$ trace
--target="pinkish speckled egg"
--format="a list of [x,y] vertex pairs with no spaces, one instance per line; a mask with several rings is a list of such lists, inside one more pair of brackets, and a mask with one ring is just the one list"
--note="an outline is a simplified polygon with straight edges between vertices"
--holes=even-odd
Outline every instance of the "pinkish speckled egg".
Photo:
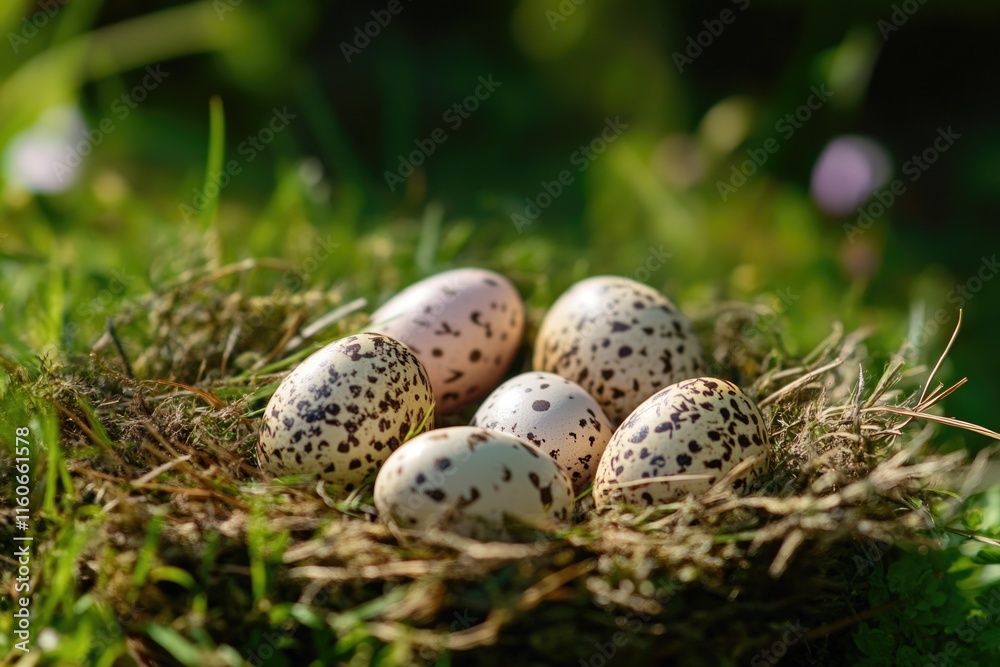
[[425,366],[433,386],[437,413],[443,415],[453,413],[485,396],[501,382],[519,347],[524,325],[524,309],[521,297],[512,283],[500,274],[480,269],[466,268],[443,272],[411,285],[385,303],[372,314],[370,330],[385,334],[408,345]]

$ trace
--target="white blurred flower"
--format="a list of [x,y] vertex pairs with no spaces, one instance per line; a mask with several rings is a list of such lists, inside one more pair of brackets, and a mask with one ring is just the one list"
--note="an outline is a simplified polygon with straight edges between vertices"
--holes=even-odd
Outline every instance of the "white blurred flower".
[[47,627],[42,630],[38,636],[37,645],[43,652],[50,652],[58,648],[61,638],[57,631]]
[[17,135],[8,143],[3,156],[4,179],[11,187],[31,192],[48,194],[62,192],[74,184],[78,176],[78,166],[83,159],[75,147],[86,140],[84,119],[76,106],[60,106],[47,109],[32,126]]

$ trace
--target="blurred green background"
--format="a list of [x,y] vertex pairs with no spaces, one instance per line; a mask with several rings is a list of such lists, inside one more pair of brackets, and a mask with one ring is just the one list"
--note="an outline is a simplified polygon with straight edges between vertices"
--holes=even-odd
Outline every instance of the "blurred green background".
[[[236,278],[230,287],[266,294],[281,288],[338,288],[376,303],[408,281],[450,266],[479,264],[509,271],[536,310],[581,276],[609,272],[633,276],[661,289],[688,310],[727,300],[754,300],[781,314],[773,323],[790,353],[806,352],[839,320],[847,327],[873,326],[873,345],[885,356],[910,339],[913,358],[933,364],[965,306],[963,330],[938,379],[949,383],[967,375],[971,382],[945,402],[947,414],[997,428],[999,357],[994,350],[1000,289],[988,267],[1000,242],[1000,132],[995,122],[999,4],[991,2],[793,2],[770,0],[674,4],[539,0],[439,7],[415,2],[338,3],[219,0],[213,2],[7,1],[0,8],[0,191],[0,333],[6,354],[30,363],[34,356],[88,351],[122,301],[165,286],[185,272],[255,258],[281,258],[296,268],[294,282],[278,271],[258,270]],[[840,196],[841,215],[818,203],[812,173],[828,143],[845,134],[872,140],[834,165],[821,186],[885,194],[895,178],[906,188],[861,234],[846,232],[876,200]],[[949,127],[960,136],[925,169],[905,169]],[[225,120],[225,143],[210,160],[210,100],[218,97]],[[755,172],[723,199],[719,183],[735,183],[733,169]],[[975,437],[951,433],[955,445],[983,446]],[[331,256],[314,262],[323,243]]]

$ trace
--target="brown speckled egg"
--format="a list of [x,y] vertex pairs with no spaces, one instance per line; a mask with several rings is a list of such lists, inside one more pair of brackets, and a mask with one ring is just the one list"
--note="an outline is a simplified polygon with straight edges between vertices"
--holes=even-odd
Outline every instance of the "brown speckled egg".
[[276,475],[318,475],[351,491],[382,463],[426,418],[431,428],[433,397],[429,378],[421,363],[405,345],[383,335],[362,333],[333,342],[305,359],[281,383],[268,403],[263,417],[258,446],[258,458],[262,468]]
[[453,413],[485,396],[501,382],[517,351],[523,331],[524,309],[520,296],[511,282],[499,274],[482,269],[466,268],[443,272],[414,284],[393,297],[372,314],[370,329],[395,338],[412,348],[427,369],[435,393],[437,413],[443,415]]
[[582,387],[556,374],[536,371],[519,375],[505,382],[488,396],[474,416],[471,425],[512,434],[537,446],[550,455],[569,475],[575,489],[579,491],[591,483],[597,464],[612,434],[612,429],[600,406]]
[[534,369],[556,373],[581,385],[598,401],[613,424],[617,424],[649,396],[665,386],[698,374],[703,366],[702,349],[689,321],[669,300],[653,288],[626,278],[602,276],[587,279],[577,283],[559,297],[545,316],[537,337],[534,356]]
[[375,479],[374,500],[381,518],[405,529],[424,530],[435,527],[482,539],[507,539],[512,535],[506,528],[510,520],[517,524],[546,528],[571,516],[574,499],[570,482],[557,463],[538,448],[511,435],[468,426],[437,429],[417,436],[390,456]]
[[[598,466],[593,493],[597,508],[615,500],[638,506],[668,503],[687,495],[703,493],[739,462],[752,455],[759,455],[757,463],[734,483],[734,489],[742,490],[765,469],[768,443],[763,420],[757,407],[736,385],[724,380],[706,377],[687,380],[669,386],[648,399],[631,414],[613,435]],[[706,479],[645,482],[642,480],[685,473],[709,475]]]

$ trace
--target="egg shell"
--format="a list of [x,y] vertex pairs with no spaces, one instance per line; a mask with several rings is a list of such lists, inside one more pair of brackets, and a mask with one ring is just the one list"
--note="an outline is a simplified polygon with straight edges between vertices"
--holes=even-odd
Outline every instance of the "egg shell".
[[390,299],[372,314],[369,330],[379,332],[401,341],[413,349],[428,371],[436,398],[436,410],[439,415],[451,414],[484,397],[501,382],[519,347],[524,327],[524,306],[519,294],[511,282],[499,274],[482,269],[467,268],[447,271],[415,283]]
[[508,518],[529,526],[551,527],[555,521],[565,521],[571,514],[574,498],[569,479],[555,461],[538,448],[511,435],[469,426],[455,426],[424,433],[414,438],[390,456],[376,479],[374,493],[375,504],[382,518],[404,529],[425,530],[434,527],[481,539],[509,539],[512,535],[506,528]]
[[598,462],[612,434],[613,430],[599,404],[580,386],[556,374],[536,371],[518,375],[506,381],[488,396],[473,417],[471,425],[512,434],[537,446],[554,459],[569,475],[575,490],[579,491],[591,483]]
[[262,468],[276,475],[316,474],[343,487],[347,492],[354,489],[427,418],[428,428],[432,427],[432,391],[428,374],[412,351],[400,342],[379,334],[361,333],[331,343],[302,361],[281,383],[269,401],[263,417],[258,445],[258,459]]
[[[763,419],[756,405],[734,384],[717,378],[695,378],[671,385],[651,397],[636,409],[614,433],[597,468],[593,495],[598,508],[615,500],[638,506],[670,503],[686,495],[703,493],[739,462],[752,455],[758,455],[758,462],[734,483],[734,489],[742,490],[765,469],[768,442]],[[698,473],[712,475],[706,480],[662,481],[619,487],[615,485],[683,473]]]
[[600,275],[577,283],[559,297],[544,318],[537,336],[533,365],[536,370],[554,372],[581,385],[599,402],[612,424],[618,424],[644,400],[663,387],[699,374],[703,366],[702,348],[688,319],[665,297],[653,288],[629,279]]

